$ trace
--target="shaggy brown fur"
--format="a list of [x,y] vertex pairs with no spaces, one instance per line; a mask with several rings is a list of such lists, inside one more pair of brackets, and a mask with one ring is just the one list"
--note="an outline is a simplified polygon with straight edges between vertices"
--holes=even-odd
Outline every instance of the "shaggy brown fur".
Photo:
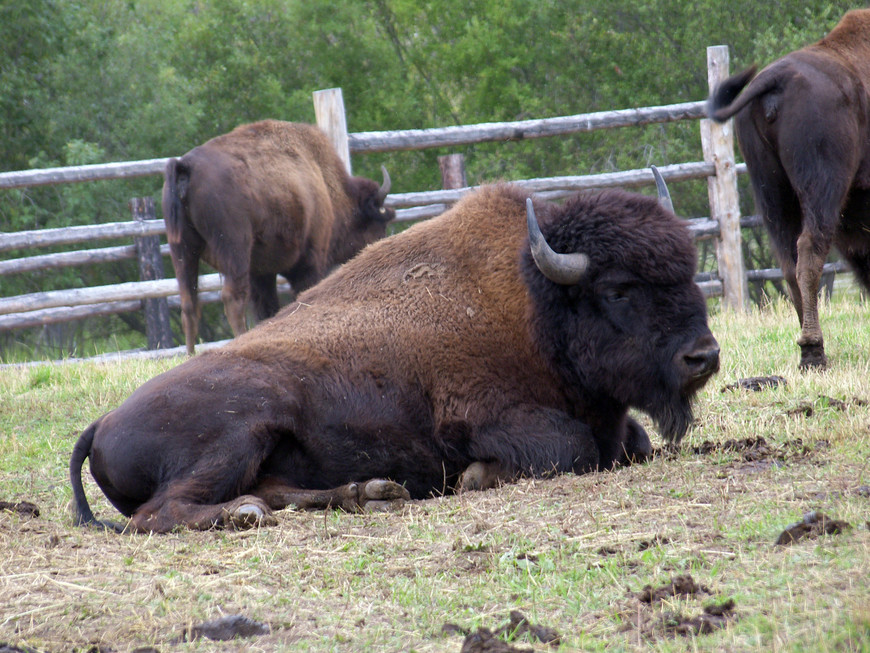
[[604,469],[652,451],[647,433],[626,411],[633,406],[654,416],[664,437],[678,441],[690,425],[692,396],[718,368],[718,345],[707,327],[705,299],[693,279],[696,255],[691,236],[680,221],[650,198],[616,191],[577,197],[562,206],[537,203],[542,229],[554,250],[586,253],[591,261],[586,277],[573,286],[560,285],[541,275],[529,251],[524,194],[514,187],[487,187],[467,197],[446,214],[371,245],[274,317],[221,349],[203,354],[144,384],[123,405],[97,420],[79,438],[70,465],[78,521],[94,523],[79,479],[83,460],[90,455],[92,473],[111,502],[140,530],[165,531],[180,523],[196,529],[268,518],[269,510],[292,504],[302,507],[342,506],[349,509],[452,491],[466,468],[477,470],[462,481],[464,488],[483,488],[518,476]]
[[395,217],[395,212],[382,206],[389,186],[380,187],[371,180],[350,176],[323,132],[313,125],[268,120],[239,127],[214,139],[167,163],[163,193],[163,208],[171,252],[179,284],[183,327],[188,353],[193,354],[198,328],[197,278],[200,257],[224,274],[223,300],[226,314],[235,335],[247,331],[245,311],[250,293],[257,319],[269,318],[279,310],[276,279],[278,273],[290,282],[295,293],[304,290],[318,281],[334,266],[345,262],[365,245],[384,236],[387,222]]

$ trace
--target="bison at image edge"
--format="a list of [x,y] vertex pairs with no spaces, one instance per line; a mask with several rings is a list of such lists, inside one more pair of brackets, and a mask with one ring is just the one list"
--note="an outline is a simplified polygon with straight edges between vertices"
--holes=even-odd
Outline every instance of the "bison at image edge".
[[125,526],[96,521],[84,494],[81,472],[86,457],[98,485],[135,531],[165,532],[181,525],[194,529],[275,523],[272,511],[283,507],[369,509],[463,489],[484,489],[520,477],[603,470],[651,453],[648,432],[627,412],[633,407],[651,415],[664,438],[678,443],[692,422],[692,399],[719,367],[719,346],[708,328],[705,297],[694,281],[697,251],[685,224],[653,198],[616,190],[576,195],[563,205],[529,200],[519,188],[499,184],[473,192],[444,214],[372,245],[264,323],[217,350],[203,353],[145,383],[120,406],[91,423],[77,441],[69,464],[77,523],[121,528]]
[[396,217],[394,210],[383,206],[391,184],[385,167],[383,185],[362,177],[351,177],[325,134],[315,125],[267,120],[241,126],[167,162],[163,192],[163,211],[170,251],[179,286],[183,328],[188,355],[194,353],[200,315],[197,288],[200,258],[216,268],[224,277],[222,296],[225,312],[235,337],[247,331],[246,308],[250,298],[258,321],[276,314],[279,308],[276,275],[281,274],[298,294],[321,279],[335,266],[344,263],[369,243],[385,236],[387,223]]
[[754,67],[728,78],[715,89],[708,102],[708,116],[720,122],[735,116],[735,130],[749,173],[758,210],[762,215],[802,327],[797,345],[801,346],[800,368],[826,368],[827,362],[818,315],[818,294],[823,268],[832,244],[840,251],[865,289],[870,290],[870,9],[849,11],[828,35],[814,44],[786,55],[755,75]]

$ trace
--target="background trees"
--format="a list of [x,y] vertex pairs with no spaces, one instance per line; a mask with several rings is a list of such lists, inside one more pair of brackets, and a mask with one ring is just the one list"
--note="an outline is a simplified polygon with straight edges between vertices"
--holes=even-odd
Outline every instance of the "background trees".
[[[313,123],[312,91],[342,86],[351,131],[406,129],[551,116],[697,100],[707,95],[705,47],[716,44],[730,45],[733,71],[755,62],[762,64],[824,35],[854,3],[837,0],[781,0],[777,3],[662,0],[334,0],[325,3],[296,0],[80,0],[74,3],[51,0],[0,0],[0,170],[175,156],[239,124],[268,117]],[[695,124],[678,124],[515,143],[479,144],[465,149],[469,182],[614,170],[702,158]],[[160,179],[0,191],[0,230],[7,231],[127,219],[130,196],[159,195]],[[429,151],[355,157],[353,172],[378,178],[381,162],[394,171],[394,192],[438,188],[440,180],[435,158],[445,152]],[[126,270],[100,268],[81,275],[32,275],[24,279],[3,277],[4,295],[83,283],[125,275]],[[705,185],[687,182],[672,189],[681,213],[694,217],[707,212]]]

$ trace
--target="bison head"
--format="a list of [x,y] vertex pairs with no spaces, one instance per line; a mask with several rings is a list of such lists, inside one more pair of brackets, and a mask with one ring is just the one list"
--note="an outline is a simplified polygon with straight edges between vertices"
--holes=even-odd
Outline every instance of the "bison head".
[[531,291],[533,328],[540,347],[566,383],[578,412],[594,408],[596,414],[622,414],[629,406],[644,411],[655,420],[662,436],[678,443],[692,422],[691,402],[695,394],[719,368],[719,346],[708,328],[705,297],[694,281],[696,251],[689,232],[673,213],[654,199],[618,191],[607,191],[597,194],[579,195],[563,206],[548,205],[543,227],[549,234],[546,240],[540,230],[531,199],[527,204],[530,250],[524,259],[524,275]]
[[341,233],[336,235],[333,242],[332,260],[336,262],[344,262],[353,256],[366,245],[382,238],[386,235],[387,224],[395,218],[395,210],[383,205],[391,186],[391,180],[386,168],[382,166],[384,181],[380,186],[373,180],[362,177],[350,177],[348,184],[348,193],[352,200],[354,215]]

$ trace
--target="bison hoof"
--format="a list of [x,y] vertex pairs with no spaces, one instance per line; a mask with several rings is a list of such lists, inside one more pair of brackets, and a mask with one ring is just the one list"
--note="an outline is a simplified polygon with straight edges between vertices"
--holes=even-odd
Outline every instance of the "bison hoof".
[[461,475],[456,489],[459,493],[474,490],[484,490],[494,488],[509,480],[513,477],[507,473],[503,467],[497,463],[486,463],[477,461],[470,464]]
[[801,371],[822,371],[826,369],[828,361],[822,346],[816,345],[801,345],[801,359],[799,367]]
[[410,494],[403,486],[391,481],[379,479],[372,479],[363,484],[360,493],[360,500],[410,500]]
[[401,485],[391,481],[380,479],[373,479],[363,483],[353,483],[348,486],[352,499],[343,505],[344,509],[356,511],[360,510],[366,512],[379,512],[397,510],[403,506],[405,501],[410,500],[410,493]]
[[238,530],[244,530],[261,526],[272,526],[277,524],[277,520],[272,514],[271,510],[260,499],[253,497],[242,497],[243,501],[239,502],[237,506],[228,507],[227,525]]

